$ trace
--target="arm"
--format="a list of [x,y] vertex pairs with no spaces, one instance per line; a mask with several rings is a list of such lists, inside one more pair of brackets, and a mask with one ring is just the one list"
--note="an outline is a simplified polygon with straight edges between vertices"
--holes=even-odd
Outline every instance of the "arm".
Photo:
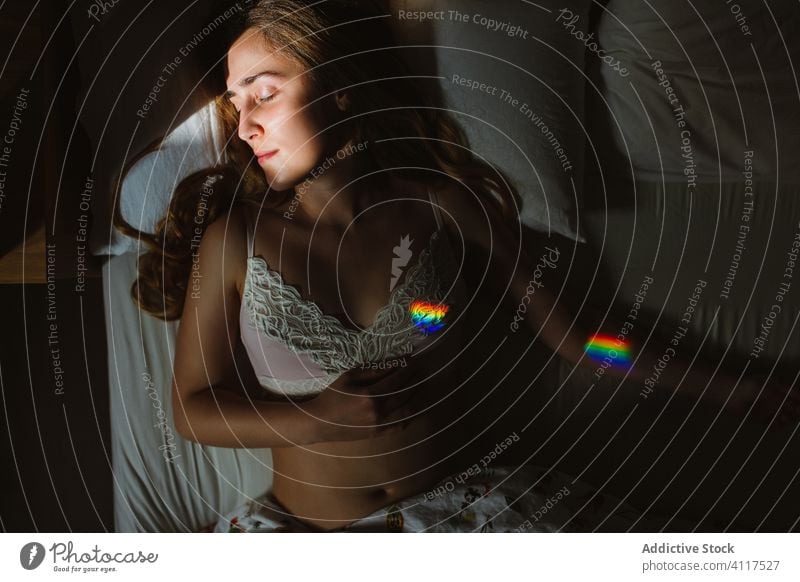
[[[603,361],[594,359],[585,354],[585,346],[588,336],[580,326],[575,324],[550,291],[543,287],[536,289],[535,299],[527,313],[526,321],[534,332],[538,329],[544,342],[570,362],[593,372],[595,379],[600,380],[606,375],[620,380],[627,377],[644,386],[639,395],[645,398],[662,394],[667,390],[678,387],[681,394],[693,400],[702,398],[724,408],[737,417],[751,414],[754,421],[766,424],[772,423],[778,410],[782,410],[781,416],[777,417],[777,425],[790,425],[795,421],[800,404],[800,392],[789,388],[773,378],[769,384],[762,378],[732,374],[719,366],[713,367],[701,361],[692,362],[680,354],[674,339],[657,345],[655,350],[641,344],[632,336],[622,332],[623,324],[607,317],[603,335],[626,342],[633,366],[603,365]],[[526,259],[515,272],[512,287],[517,298],[528,292],[525,288],[532,276],[529,268],[526,272],[523,266],[532,264]],[[510,271],[514,265],[505,265]]]
[[[524,248],[520,248],[496,209],[488,204],[481,205],[468,191],[455,191],[449,197],[448,209],[458,223],[460,232],[466,236],[469,242],[496,270],[499,276],[494,279],[508,285],[508,300],[517,315],[508,317],[512,328],[526,324],[549,347],[569,362],[596,373],[602,364],[585,353],[585,346],[590,334],[560,305],[555,296],[540,280],[542,273],[548,271],[559,259],[559,250],[543,247],[533,261]],[[672,357],[669,365],[658,371],[657,390],[677,386],[685,376],[681,392],[698,397],[707,385],[709,397],[726,396],[739,379],[720,370],[716,372],[699,365],[692,366],[676,357]],[[639,344],[630,336],[623,336],[629,348],[631,360],[636,362],[633,367],[613,366],[604,368],[596,377],[610,376],[619,379],[627,377],[639,383],[646,383],[667,345],[655,353]],[[621,325],[607,318],[602,333],[614,337],[620,333]]]
[[198,248],[188,286],[184,309],[177,335],[173,371],[172,400],[176,431],[184,438],[212,446],[254,448],[281,447],[317,442],[320,425],[306,410],[307,403],[256,401],[233,393],[232,378],[236,378],[233,355],[239,332],[239,316],[240,300],[236,280],[245,271],[246,246],[244,224],[239,212],[232,212],[229,219],[224,216],[208,226]]
[[542,249],[547,262],[537,267],[530,259],[526,251],[516,242],[508,225],[493,205],[476,199],[473,193],[468,190],[455,187],[441,194],[439,200],[456,224],[458,231],[454,236],[465,237],[465,245],[480,257],[472,260],[478,273],[488,267],[492,274],[485,272],[482,278],[506,289],[498,289],[513,307],[508,319],[511,329],[515,331],[522,325],[527,324],[534,334],[538,333],[544,343],[568,361],[576,363],[583,359],[583,351],[586,335],[541,282],[542,271],[546,271],[555,266],[559,259],[559,249]]

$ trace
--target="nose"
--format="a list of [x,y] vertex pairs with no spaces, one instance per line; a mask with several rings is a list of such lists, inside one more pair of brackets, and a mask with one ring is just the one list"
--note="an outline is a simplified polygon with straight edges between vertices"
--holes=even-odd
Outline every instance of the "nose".
[[254,139],[258,143],[263,140],[265,129],[263,125],[258,119],[257,110],[248,108],[242,110],[239,115],[238,136],[247,143],[251,143]]

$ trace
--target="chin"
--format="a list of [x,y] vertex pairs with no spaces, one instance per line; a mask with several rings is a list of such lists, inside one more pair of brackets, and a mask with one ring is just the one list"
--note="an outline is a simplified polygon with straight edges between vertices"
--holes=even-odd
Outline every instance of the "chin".
[[285,168],[277,171],[266,168],[264,170],[268,183],[272,184],[272,189],[281,191],[303,186],[303,184],[310,185],[314,180],[311,173],[317,166],[311,165],[307,167],[289,169]]
[[283,172],[275,172],[274,170],[264,169],[264,175],[271,190],[278,191],[283,191],[293,189],[294,187],[302,182],[302,178],[296,178],[292,176],[288,176]]

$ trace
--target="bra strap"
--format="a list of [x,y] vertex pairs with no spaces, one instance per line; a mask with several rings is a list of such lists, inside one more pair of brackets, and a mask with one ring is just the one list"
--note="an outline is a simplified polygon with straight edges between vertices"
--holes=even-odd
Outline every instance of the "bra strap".
[[248,250],[248,258],[253,257],[254,255],[254,245],[253,222],[253,218],[251,212],[248,211],[252,209],[246,205],[242,204],[241,206],[246,227],[247,240]]
[[441,212],[440,208],[438,204],[438,199],[429,186],[427,188],[428,196],[432,206],[437,224],[437,228],[441,229],[443,225],[443,221],[441,216]]

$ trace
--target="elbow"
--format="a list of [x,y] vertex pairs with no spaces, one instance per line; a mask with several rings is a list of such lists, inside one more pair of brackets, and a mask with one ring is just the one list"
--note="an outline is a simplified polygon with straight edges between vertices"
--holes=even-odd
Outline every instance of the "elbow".
[[177,435],[186,440],[197,442],[197,437],[191,429],[191,423],[188,418],[185,410],[176,408],[173,412],[173,422]]
[[175,431],[183,439],[195,442],[199,442],[196,432],[192,427],[191,400],[190,396],[182,397],[173,384],[172,399],[172,419]]

